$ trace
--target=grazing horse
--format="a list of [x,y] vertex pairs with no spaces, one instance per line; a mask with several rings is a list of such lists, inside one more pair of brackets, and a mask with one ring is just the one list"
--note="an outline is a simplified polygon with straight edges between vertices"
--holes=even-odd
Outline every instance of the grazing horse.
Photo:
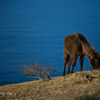
[[[100,69],[100,54],[91,46],[83,35],[79,33],[77,33],[73,35],[69,35],[65,37],[64,44],[64,65],[63,76],[65,76],[65,69],[68,62],[68,67],[67,74],[72,73],[73,73],[73,70],[76,64],[76,62],[79,55],[80,57],[80,71],[82,71],[82,67],[84,58],[84,54],[85,55],[89,58],[90,62],[91,65],[93,69]],[[70,67],[72,63],[72,68],[70,73]]]

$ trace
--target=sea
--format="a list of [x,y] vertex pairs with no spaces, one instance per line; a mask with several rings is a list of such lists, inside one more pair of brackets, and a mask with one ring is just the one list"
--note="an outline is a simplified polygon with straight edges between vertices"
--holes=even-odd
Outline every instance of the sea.
[[[0,86],[11,84],[15,84],[18,83],[31,81],[38,80],[38,78],[33,77],[29,77],[19,72],[20,71],[18,70],[23,68],[19,65],[23,65],[30,66],[30,62],[36,63],[45,67],[48,66],[54,68],[56,67],[57,71],[50,74],[50,77],[58,77],[63,75],[63,64],[64,58],[63,60],[64,46],[64,38],[68,35],[74,34],[78,32],[84,35],[89,43],[98,51],[96,52],[100,52],[100,1],[98,0],[0,0]],[[84,70],[93,70],[91,66],[90,67],[89,59],[85,56],[84,60],[83,69]],[[77,63],[74,69],[74,73],[79,71],[80,70],[79,59],[78,57]],[[66,67],[66,72],[67,70],[67,65]]]

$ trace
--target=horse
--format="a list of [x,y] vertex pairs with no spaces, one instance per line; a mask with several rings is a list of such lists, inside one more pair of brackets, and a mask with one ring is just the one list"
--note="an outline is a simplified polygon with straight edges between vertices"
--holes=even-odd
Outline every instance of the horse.
[[[100,53],[97,52],[89,43],[84,36],[80,33],[74,33],[76,34],[66,36],[64,40],[64,65],[63,76],[65,76],[65,69],[68,62],[68,65],[67,74],[71,73],[72,75],[73,71],[74,67],[75,67],[78,56],[80,56],[80,71],[82,71],[83,62],[85,54],[89,59],[90,61],[90,65],[91,65],[93,69],[100,69]],[[72,63],[72,68],[70,72],[70,67]]]

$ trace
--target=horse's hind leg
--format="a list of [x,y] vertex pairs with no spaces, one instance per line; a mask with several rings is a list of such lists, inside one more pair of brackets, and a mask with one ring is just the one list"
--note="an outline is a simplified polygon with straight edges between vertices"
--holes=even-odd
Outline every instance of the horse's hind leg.
[[68,65],[67,74],[71,73],[70,72],[70,68],[72,61],[72,55],[71,58],[69,60]]
[[64,50],[64,65],[63,76],[65,76],[65,69],[67,64],[69,60],[69,56]]
[[70,73],[72,74],[73,72],[74,67],[75,67],[78,56],[74,55],[73,58],[72,69]]
[[84,55],[83,55],[81,56],[80,57],[80,71],[82,71],[83,62],[84,58]]

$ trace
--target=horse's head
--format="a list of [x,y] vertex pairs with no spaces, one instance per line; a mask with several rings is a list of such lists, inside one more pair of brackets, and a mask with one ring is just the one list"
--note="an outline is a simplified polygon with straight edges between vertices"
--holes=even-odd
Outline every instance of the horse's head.
[[98,58],[93,58],[94,59],[90,60],[90,63],[93,69],[97,69],[100,70],[100,58],[96,59]]

